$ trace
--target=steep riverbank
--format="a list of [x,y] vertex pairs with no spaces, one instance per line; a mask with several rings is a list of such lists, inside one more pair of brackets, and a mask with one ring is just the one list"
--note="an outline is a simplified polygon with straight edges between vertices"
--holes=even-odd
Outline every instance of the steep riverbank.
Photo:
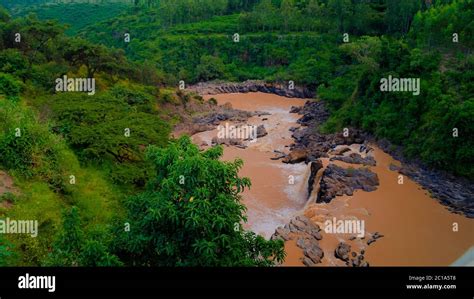
[[269,83],[264,81],[254,80],[249,80],[244,82],[238,82],[234,83],[228,82],[204,82],[188,87],[188,91],[192,91],[202,95],[212,95],[230,93],[242,93],[257,92],[273,94],[291,98],[314,98],[314,92],[307,88],[298,86],[290,86],[290,82],[282,83]]
[[[305,264],[326,265],[366,265],[365,261],[372,265],[449,265],[474,243],[474,220],[451,212],[436,201],[416,183],[406,176],[400,185],[398,169],[401,164],[372,143],[368,143],[363,133],[353,131],[350,138],[338,135],[323,137],[310,133],[310,127],[300,127],[311,120],[311,115],[299,115],[288,111],[298,112],[296,107],[304,105],[305,100],[284,98],[277,95],[262,93],[237,94],[229,93],[204,97],[214,97],[220,105],[228,103],[235,109],[247,111],[265,111],[271,115],[252,115],[244,123],[258,126],[263,124],[268,134],[242,148],[226,145],[223,159],[230,160],[238,157],[245,160],[241,175],[249,177],[253,187],[243,193],[243,200],[248,209],[248,222],[246,227],[267,237],[271,236],[277,227],[287,225],[295,216],[304,215],[315,225],[319,225],[321,239],[309,236],[294,225],[287,226],[295,236],[286,242],[287,257],[285,265],[303,265],[304,258],[309,255],[316,259],[320,259],[319,263],[309,262],[307,258]],[[326,233],[324,229],[325,221],[332,218],[364,221],[366,234],[362,238],[349,234]],[[377,183],[367,190],[362,182],[362,189],[354,188],[360,181],[340,179],[345,176],[353,177],[353,169],[363,168],[377,178]],[[326,176],[337,182],[344,182],[348,185],[344,192],[334,192],[329,201],[318,200],[324,187],[320,183]],[[217,129],[194,134],[193,140],[203,147],[211,146]],[[314,121],[319,122],[324,115],[314,114]],[[316,168],[310,166],[319,160],[322,164]],[[336,247],[341,256],[336,258],[335,253]],[[355,257],[356,262],[349,261],[353,253]],[[314,185],[310,189],[307,182],[312,181]],[[285,164],[277,158],[286,158]],[[334,143],[327,143],[329,137]],[[327,168],[335,169],[328,173]],[[318,230],[310,226],[313,232]]]

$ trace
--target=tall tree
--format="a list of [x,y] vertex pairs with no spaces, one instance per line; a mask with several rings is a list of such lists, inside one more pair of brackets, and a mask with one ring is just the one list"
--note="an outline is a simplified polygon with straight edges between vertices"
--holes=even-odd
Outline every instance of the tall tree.
[[319,19],[321,16],[321,7],[318,2],[318,0],[309,0],[305,9],[305,22],[307,27],[306,28],[310,30],[315,30],[320,21]]
[[420,9],[422,4],[420,0],[387,0],[386,22],[390,33],[396,33],[404,35],[408,32],[412,21],[415,15]]
[[345,29],[345,25],[348,18],[350,14],[350,8],[351,4],[350,0],[329,0],[328,4],[328,8],[330,9],[332,16],[336,19],[338,31],[342,33]]

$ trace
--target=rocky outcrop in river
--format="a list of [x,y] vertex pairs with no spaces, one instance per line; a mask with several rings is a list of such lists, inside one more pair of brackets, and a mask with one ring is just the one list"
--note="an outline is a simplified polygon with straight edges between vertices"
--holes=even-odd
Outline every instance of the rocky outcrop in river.
[[373,166],[377,165],[375,160],[372,156],[368,156],[364,158],[359,154],[357,153],[351,153],[347,156],[344,156],[340,155],[330,158],[330,161],[334,161],[336,160],[351,164],[361,164],[365,166]]
[[223,108],[216,111],[210,113],[193,119],[193,123],[203,125],[208,125],[215,126],[219,125],[222,121],[243,122],[247,121],[247,119],[255,115],[260,116],[265,115],[269,115],[269,113],[260,111],[251,112],[234,109],[230,107],[226,107],[220,106]]
[[358,255],[356,251],[351,252],[351,247],[348,243],[340,242],[336,248],[334,253],[335,257],[345,262],[347,266],[358,267],[368,267],[369,265],[365,260],[364,262],[365,257],[364,256],[365,251],[363,249]]
[[271,238],[272,240],[279,239],[286,241],[292,240],[296,240],[296,245],[303,250],[303,254],[304,256],[302,260],[303,264],[307,266],[313,266],[320,263],[325,254],[320,247],[319,242],[322,238],[321,230],[320,227],[305,216],[296,216],[295,218],[291,219],[289,223],[282,227],[277,228]]
[[343,168],[333,164],[330,164],[323,173],[323,176],[320,183],[320,190],[319,190],[316,202],[319,203],[325,202],[327,203],[337,196],[347,195],[352,196],[355,189],[360,189],[369,192],[376,190],[376,189],[379,184],[379,180],[377,174],[366,168]]
[[303,116],[297,121],[302,127],[294,131],[292,136],[295,140],[294,144],[291,148],[292,151],[296,151],[300,157],[304,155],[307,162],[316,160],[321,157],[328,157],[328,152],[333,149],[338,145],[350,145],[356,143],[364,143],[365,139],[365,135],[359,130],[349,128],[349,134],[346,138],[342,132],[331,134],[323,134],[319,132],[319,126],[327,120],[329,116],[329,113],[323,101],[307,101],[302,108],[293,107],[290,112],[297,113]]

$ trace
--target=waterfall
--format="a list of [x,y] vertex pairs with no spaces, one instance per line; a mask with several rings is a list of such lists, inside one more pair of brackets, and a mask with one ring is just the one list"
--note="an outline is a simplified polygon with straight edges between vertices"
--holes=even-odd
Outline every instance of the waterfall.
[[317,160],[319,161],[314,161],[309,163],[306,170],[305,177],[305,184],[306,190],[302,191],[307,195],[307,200],[305,205],[305,209],[309,204],[316,202],[318,192],[319,192],[321,178],[325,168],[321,160]]

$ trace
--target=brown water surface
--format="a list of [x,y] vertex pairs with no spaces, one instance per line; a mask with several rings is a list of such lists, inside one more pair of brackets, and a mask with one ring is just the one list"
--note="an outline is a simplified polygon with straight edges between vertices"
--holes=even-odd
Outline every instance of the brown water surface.
[[[249,118],[247,125],[264,125],[269,134],[250,144],[248,148],[225,147],[223,160],[243,159],[244,165],[240,174],[251,179],[253,187],[243,193],[243,202],[247,207],[248,222],[245,227],[268,238],[278,226],[284,225],[292,216],[304,213],[323,228],[326,220],[335,217],[339,219],[354,219],[365,220],[366,238],[348,241],[349,235],[328,234],[324,233],[320,245],[326,254],[321,265],[344,265],[341,261],[334,258],[334,249],[340,241],[349,242],[355,251],[366,250],[365,258],[371,266],[434,265],[448,265],[452,263],[474,244],[474,220],[450,212],[433,198],[415,182],[405,177],[403,184],[398,184],[399,173],[389,170],[389,164],[400,164],[390,156],[374,146],[373,154],[378,164],[370,169],[379,176],[380,185],[375,192],[356,191],[353,196],[338,196],[328,204],[308,204],[306,183],[309,173],[309,166],[303,163],[290,165],[277,160],[270,160],[275,156],[274,149],[288,154],[288,145],[292,143],[290,128],[299,126],[296,122],[300,115],[289,113],[291,106],[302,106],[306,100],[287,98],[265,93],[247,93],[245,94],[223,94],[204,97],[217,99],[219,104],[231,103],[233,108],[251,111],[266,111],[272,115]],[[301,261],[302,253],[293,240],[285,244],[287,255],[285,265],[302,265]],[[216,130],[196,134],[192,137],[196,144],[211,143],[211,139],[218,134]],[[380,232],[384,237],[367,246],[368,233]],[[360,167],[336,161],[337,165],[344,167]],[[456,222],[459,228],[457,232],[452,231]],[[329,164],[329,159],[323,159],[325,167]]]

